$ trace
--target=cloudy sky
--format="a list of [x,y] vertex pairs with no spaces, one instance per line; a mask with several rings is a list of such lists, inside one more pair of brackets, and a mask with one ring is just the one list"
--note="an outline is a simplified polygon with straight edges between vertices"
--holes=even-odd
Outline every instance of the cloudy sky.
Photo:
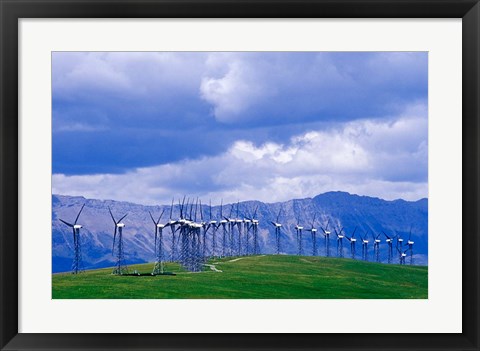
[[308,197],[335,190],[390,199],[416,200],[428,196],[428,53],[390,52],[320,52],[235,52],[231,53],[119,52],[56,52],[52,54],[53,124],[53,193],[154,204],[169,203],[173,196],[197,196],[213,202],[256,199],[269,202]]

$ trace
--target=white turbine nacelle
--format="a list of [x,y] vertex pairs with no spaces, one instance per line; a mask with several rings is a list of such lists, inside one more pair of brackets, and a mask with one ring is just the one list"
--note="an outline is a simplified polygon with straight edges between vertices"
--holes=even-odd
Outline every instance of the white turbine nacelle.
[[82,228],[82,226],[77,224],[73,226],[74,229],[78,229]]
[[176,222],[178,221],[170,220],[168,224],[170,225],[174,225],[178,223]]
[[363,240],[364,245],[365,244],[368,244],[370,242],[367,240]]
[[117,225],[115,225],[119,228],[121,228],[125,227],[125,224],[123,223],[117,223]]
[[243,222],[246,223],[250,223],[253,222],[249,219],[244,219]]
[[329,231],[325,231],[325,235],[327,235],[327,236],[331,234],[331,232]]
[[392,239],[386,239],[387,244],[388,243],[391,243],[392,241]]
[[233,221],[237,223],[241,223],[244,221],[240,219],[236,219],[236,220]]
[[408,245],[412,245],[415,243],[412,241],[408,240],[407,243]]
[[381,240],[375,239],[375,243],[379,243],[378,244],[382,241]]
[[399,238],[398,241],[399,242],[403,242],[403,239]]
[[340,239],[343,239],[345,237],[342,235],[338,235],[339,240]]
[[302,226],[298,226],[298,225],[294,228],[297,230],[302,230],[305,228]]
[[283,226],[281,225],[283,224],[276,223],[274,223],[274,226],[278,228]]
[[257,220],[253,219],[252,222],[253,224],[258,225],[259,224],[259,220]]
[[401,253],[402,258],[403,257],[406,257],[408,255],[405,253]]
[[356,242],[357,239],[353,238],[351,238],[351,242]]
[[220,221],[221,224],[225,224],[229,222],[228,221],[224,219]]
[[317,229],[313,228],[311,230],[312,234],[313,233],[317,232]]
[[213,225],[217,223],[217,221],[216,220],[212,220],[208,223],[212,225]]
[[162,229],[166,226],[164,224],[160,224],[160,223],[156,225],[158,227],[156,228]]
[[189,222],[191,223],[188,223],[191,228],[193,228],[198,229],[203,227],[202,224],[197,223],[193,222]]

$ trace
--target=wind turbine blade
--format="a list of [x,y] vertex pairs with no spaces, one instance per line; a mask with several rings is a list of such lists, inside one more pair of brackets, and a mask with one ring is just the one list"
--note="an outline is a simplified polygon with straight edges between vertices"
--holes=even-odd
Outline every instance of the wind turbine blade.
[[81,208],[78,214],[77,215],[76,219],[75,220],[74,224],[76,224],[81,213],[85,205],[85,203],[84,203]]
[[387,239],[391,239],[383,230],[382,232],[385,236]]
[[170,209],[170,219],[172,219],[173,211],[174,198],[172,198],[172,203]]
[[164,213],[165,209],[163,208],[161,213],[158,219],[157,224],[159,223]]
[[74,246],[76,246],[76,239],[77,241],[76,237],[75,228],[72,227],[73,237]]
[[221,203],[220,214],[220,218],[223,218],[223,199],[221,199]]
[[330,217],[327,221],[327,224],[325,230],[328,230],[329,223],[330,221]]
[[352,237],[353,238],[357,229],[357,226],[356,226],[353,232]]
[[408,239],[410,241],[411,238],[412,228],[413,225],[411,225]]
[[59,220],[68,226],[73,228],[74,225],[67,222],[61,219],[59,219]]
[[152,221],[156,226],[157,222],[156,223],[150,211],[148,211]]
[[195,223],[197,219],[197,213],[198,201],[199,201],[198,197],[197,197],[195,205],[194,218]]
[[112,255],[114,254],[114,250],[116,237],[117,230],[117,226],[115,225],[114,235],[112,249]]
[[316,213],[314,213],[314,215],[312,223],[312,228],[313,228],[315,221],[316,217]]
[[117,222],[115,220],[115,219],[111,211],[110,207],[108,207],[109,212],[114,223],[116,226]]
[[212,211],[211,200],[210,198],[209,207],[209,212],[210,220],[212,220]]
[[254,219],[256,216],[256,214],[258,209],[258,205],[257,205],[254,212],[253,217]]
[[272,225],[276,226],[276,223],[275,223],[272,221],[271,220]]
[[129,213],[125,214],[123,217],[122,216],[118,222],[120,223],[128,214]]

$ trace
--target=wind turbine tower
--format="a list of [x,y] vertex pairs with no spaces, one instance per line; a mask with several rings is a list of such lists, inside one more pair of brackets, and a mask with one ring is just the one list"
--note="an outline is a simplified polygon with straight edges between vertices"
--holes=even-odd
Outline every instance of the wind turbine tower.
[[335,228],[335,233],[337,237],[337,256],[343,258],[344,256],[343,243],[343,239],[345,236],[343,233],[342,235],[343,229],[342,227],[341,229],[338,233]]
[[392,264],[393,252],[393,242],[395,238],[394,236],[393,238],[389,236],[384,232],[382,232],[386,238],[386,242],[388,246],[387,262],[390,264],[391,262]]
[[271,222],[275,229],[276,250],[276,255],[280,254],[280,249],[281,251],[280,244],[280,233],[282,225],[282,224],[279,223],[279,219],[282,208],[281,207],[276,218],[276,222]]
[[256,219],[257,209],[258,211],[258,204],[257,207],[256,207],[251,220],[252,220],[253,241],[253,254],[255,255],[259,253],[258,238],[258,231],[259,221],[260,220]]
[[59,220],[68,226],[72,228],[73,235],[74,255],[72,266],[72,274],[77,274],[83,271],[82,257],[81,253],[80,230],[83,227],[77,223],[80,215],[85,205],[83,204],[75,219],[74,223],[72,224],[60,219]]
[[297,223],[295,227],[297,240],[297,255],[301,256],[303,255],[302,236],[302,230],[304,229],[303,226],[300,225],[300,221],[298,216],[297,221]]
[[364,261],[368,261],[368,242],[369,244],[368,237],[368,231],[365,236],[364,238],[360,233],[360,235],[362,242],[362,258]]
[[411,240],[412,228],[411,226],[409,236],[407,242],[408,248],[410,252],[409,257],[410,255],[410,265],[412,265],[414,264],[413,253],[413,249],[414,241]]
[[372,230],[373,243],[374,245],[374,257],[376,262],[380,262],[380,245],[381,241],[379,238],[381,234],[380,232],[376,237]]
[[236,227],[237,225],[238,235],[238,239],[237,243],[238,245],[237,250],[238,256],[241,256],[242,254],[243,244],[242,246],[243,227],[243,221],[239,216],[239,202],[237,202],[237,208],[235,222]]
[[212,210],[211,201],[210,199],[209,214],[209,219],[207,231],[211,226],[213,228],[212,237],[212,249],[211,256],[214,258],[217,252],[216,243],[216,233],[219,226],[219,224],[217,224],[217,221],[212,219]]
[[326,256],[329,257],[330,257],[330,236],[331,232],[328,230],[329,222],[330,219],[329,219],[325,228],[321,227],[324,234],[325,240],[325,248]]
[[168,225],[170,228],[172,237],[171,248],[171,262],[175,261],[176,257],[176,249],[175,251],[176,245],[175,234],[177,230],[175,227],[177,223],[177,221],[173,220],[172,216],[173,214],[174,200],[172,197],[172,203],[170,209],[170,216],[169,220]]
[[153,270],[151,275],[164,274],[164,259],[163,236],[163,230],[166,225],[159,223],[164,213],[164,209],[163,209],[157,221],[155,221],[150,211],[149,212],[151,219],[155,226],[155,240],[154,238],[155,245],[154,249],[155,253],[155,261]]
[[223,198],[221,202],[220,213],[220,218],[219,227],[221,224],[222,228],[222,257],[224,257],[226,256],[227,248],[227,227],[228,221],[224,218],[223,213]]
[[311,227],[305,230],[311,232],[312,244],[312,256],[317,256],[318,252],[317,251],[317,242],[316,238],[317,230],[315,227],[315,223],[316,215],[315,213],[313,219],[311,223]]
[[349,237],[345,234],[346,239],[350,242],[350,246],[351,258],[354,259],[355,259],[356,251],[356,242],[355,233],[357,229],[357,227],[356,226],[353,232],[351,237]]
[[403,251],[397,246],[396,248],[399,254],[399,261],[400,265],[405,265],[406,255],[407,257],[407,251],[410,249],[407,249]]
[[[112,219],[114,223],[114,232],[112,250],[112,255],[115,257],[116,261],[112,274],[119,275],[128,274],[128,268],[125,263],[124,251],[123,246],[123,229],[126,225],[121,221],[128,215],[126,214],[117,221],[115,219],[112,213],[110,208],[108,208]],[[116,240],[117,232],[118,230],[118,240]],[[117,246],[114,244],[117,243]]]

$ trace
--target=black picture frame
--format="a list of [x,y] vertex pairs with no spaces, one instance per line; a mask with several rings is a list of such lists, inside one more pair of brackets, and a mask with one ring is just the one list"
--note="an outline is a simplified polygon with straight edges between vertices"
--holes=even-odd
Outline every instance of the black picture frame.
[[[44,350],[63,349],[89,350],[112,349],[122,350],[139,349],[198,349],[301,349],[348,350],[353,349],[380,350],[478,350],[479,312],[479,221],[478,212],[479,190],[479,159],[480,40],[480,6],[477,0],[245,0],[102,0],[34,0],[28,1],[0,0],[1,39],[0,44],[1,65],[0,162],[0,349],[5,350],[40,349]],[[463,171],[462,180],[462,262],[463,266],[462,309],[463,332],[459,334],[168,334],[25,334],[18,333],[18,141],[18,18],[133,18],[201,18],[206,17],[243,18],[311,18],[315,17],[350,18],[462,18],[462,87],[463,91],[462,142]]]

